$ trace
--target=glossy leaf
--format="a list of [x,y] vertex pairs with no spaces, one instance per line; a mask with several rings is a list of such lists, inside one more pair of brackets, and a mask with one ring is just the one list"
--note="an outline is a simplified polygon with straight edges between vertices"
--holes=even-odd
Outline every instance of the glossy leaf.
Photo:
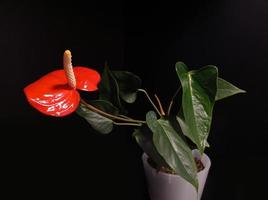
[[117,81],[114,76],[112,72],[110,70],[108,66],[105,66],[102,75],[102,79],[99,85],[99,96],[100,100],[105,100],[110,102],[115,106],[121,110],[119,111],[123,110],[123,109],[119,95],[119,87]]
[[241,93],[245,93],[246,91],[240,89],[232,84],[221,78],[218,78],[217,83],[217,88],[216,101],[219,100],[223,99],[236,94]]
[[164,159],[169,166],[179,175],[190,183],[198,190],[197,170],[193,155],[191,150],[183,140],[172,127],[168,120],[162,119],[157,119],[156,115],[153,111],[149,111],[146,116],[146,121],[149,127],[153,133],[153,142],[156,148],[159,153]]
[[90,104],[101,110],[105,112],[116,116],[119,115],[119,109],[117,108],[111,103],[107,101],[103,100],[94,100],[90,101]]
[[137,129],[135,129],[133,135],[139,145],[143,150],[149,157],[151,159],[157,164],[157,166],[169,167],[166,163],[162,156],[159,154],[153,143],[153,134],[151,130],[149,129],[147,125],[143,125],[141,128]]
[[113,122],[112,120],[101,115],[88,109],[83,103],[80,103],[79,107],[76,112],[77,112],[78,116],[79,115],[85,119],[86,119],[89,124],[97,131],[103,134],[107,134],[111,132],[113,129]]
[[136,99],[138,90],[141,86],[141,79],[136,75],[130,72],[126,71],[113,71],[113,73],[118,83],[120,92],[119,93],[121,98],[128,103],[134,103]]
[[179,121],[181,126],[184,130],[184,134],[190,138],[197,146],[201,153],[203,152],[207,144],[207,138],[209,134],[211,124],[213,107],[215,102],[215,98],[217,89],[217,80],[218,72],[216,66],[208,66],[204,67],[199,70],[195,71],[188,71],[187,66],[181,62],[177,62],[176,65],[176,70],[179,78],[181,82],[183,92],[182,97],[182,110],[181,115],[178,115]]

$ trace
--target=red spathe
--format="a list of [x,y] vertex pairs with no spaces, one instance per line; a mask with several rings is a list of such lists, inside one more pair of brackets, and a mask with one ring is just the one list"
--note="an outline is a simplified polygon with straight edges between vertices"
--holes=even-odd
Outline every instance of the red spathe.
[[61,117],[68,115],[75,111],[79,105],[80,97],[79,93],[75,90],[78,89],[88,91],[94,91],[98,89],[97,85],[100,81],[100,76],[98,72],[94,70],[84,67],[75,67],[73,68],[76,80],[76,88],[77,89],[72,88],[68,85],[64,70],[57,70],[50,73],[42,77],[38,80],[24,88],[24,92],[30,104],[39,111],[44,114],[52,116]]

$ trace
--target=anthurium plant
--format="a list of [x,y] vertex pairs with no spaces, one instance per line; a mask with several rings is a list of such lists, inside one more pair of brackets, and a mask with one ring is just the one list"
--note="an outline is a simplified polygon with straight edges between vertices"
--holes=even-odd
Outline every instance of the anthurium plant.
[[[104,67],[101,75],[95,70],[85,67],[73,67],[71,60],[71,52],[67,50],[64,54],[63,59],[64,69],[55,71],[48,74],[23,89],[29,103],[40,112],[47,115],[58,117],[62,117],[75,112],[87,121],[93,129],[103,134],[107,134],[111,132],[114,126],[129,126],[134,127],[133,136],[137,142],[158,169],[164,168],[177,174],[193,185],[198,190],[197,172],[198,173],[196,161],[192,154],[192,149],[198,149],[201,155],[209,145],[207,141],[209,135],[211,124],[214,104],[220,100],[236,94],[246,92],[237,87],[218,76],[218,70],[216,66],[211,65],[205,66],[197,70],[189,70],[187,66],[182,62],[177,62],[175,68],[180,84],[168,105],[168,109],[164,110],[162,105],[156,94],[153,99],[143,87],[142,89],[141,79],[136,75],[127,71],[113,71],[107,65]],[[126,107],[134,103],[139,93],[143,94],[152,106],[148,108],[148,112],[144,114],[144,119],[134,119],[127,115]],[[98,90],[98,98],[90,101],[81,98],[77,90],[94,91]]]

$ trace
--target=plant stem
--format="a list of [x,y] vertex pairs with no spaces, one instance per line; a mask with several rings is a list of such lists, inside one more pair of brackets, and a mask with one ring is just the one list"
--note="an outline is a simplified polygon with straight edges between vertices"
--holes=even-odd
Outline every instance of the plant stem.
[[154,94],[155,97],[158,103],[160,110],[162,116],[165,116],[165,113],[160,100],[156,94]]
[[181,89],[181,85],[176,91],[172,97],[168,108],[168,117],[170,115],[171,109],[172,108],[175,97],[176,97]]
[[148,94],[144,89],[138,89],[138,91],[143,92],[145,94],[149,101],[152,105],[159,115],[160,117],[161,115],[161,114],[157,107],[156,106],[153,102],[149,95]]
[[121,126],[123,125],[124,127],[124,125],[129,126],[142,126],[142,124],[134,123],[123,123],[113,122],[113,124]]
[[135,123],[142,124],[147,123],[144,121],[131,119],[127,119],[122,117],[116,116],[105,112],[101,110],[86,102],[85,100],[81,99],[80,101],[84,104],[91,110],[103,116],[113,120],[118,120],[131,123]]

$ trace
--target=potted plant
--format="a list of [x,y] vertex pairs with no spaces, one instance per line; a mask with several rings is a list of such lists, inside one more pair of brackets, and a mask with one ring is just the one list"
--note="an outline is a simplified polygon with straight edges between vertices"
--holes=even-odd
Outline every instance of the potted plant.
[[[168,109],[164,110],[159,98],[154,94],[154,101],[145,89],[141,89],[141,79],[136,75],[127,71],[112,71],[106,64],[100,77],[97,71],[84,67],[72,67],[71,52],[67,50],[64,54],[63,62],[64,68],[50,73],[24,88],[24,92],[29,103],[36,109],[44,114],[57,117],[62,117],[75,112],[87,120],[94,129],[103,134],[107,134],[111,132],[114,126],[130,126],[134,128],[133,136],[144,152],[142,158],[148,182],[149,192],[152,200],[176,200],[180,199],[191,200],[200,200],[211,163],[209,158],[204,152],[209,145],[207,139],[209,135],[214,104],[219,100],[236,94],[246,92],[219,77],[217,67],[210,65],[190,71],[184,63],[176,62],[175,69],[181,83],[168,105]],[[135,102],[138,93],[143,93],[152,106],[145,115],[144,119],[138,120],[127,116],[126,104],[131,104]],[[98,90],[98,99],[88,101],[81,98],[77,90],[92,91]]]

